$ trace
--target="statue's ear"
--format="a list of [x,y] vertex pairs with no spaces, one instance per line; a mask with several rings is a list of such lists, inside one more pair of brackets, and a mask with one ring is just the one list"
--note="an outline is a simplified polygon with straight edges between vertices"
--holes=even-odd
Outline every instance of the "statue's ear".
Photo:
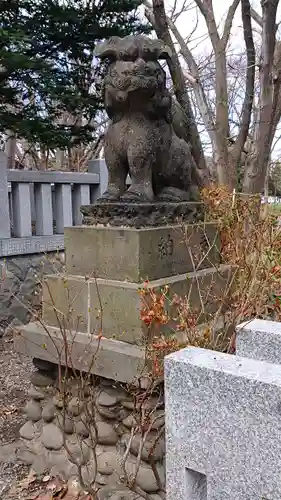
[[119,51],[119,44],[120,38],[118,37],[111,37],[111,38],[101,43],[96,46],[94,52],[94,56],[95,56],[101,59],[101,60],[108,59],[113,62],[117,60],[117,56]]
[[155,51],[157,55],[157,59],[162,59],[166,60],[170,58],[172,55],[172,51],[170,47],[160,40],[155,40]]
[[139,51],[141,55],[145,59],[152,60],[167,59],[172,56],[172,52],[170,48],[161,40],[157,39],[153,39],[146,37],[139,37]]
[[167,59],[172,56],[172,50],[162,41],[157,39],[153,39],[141,35],[137,36],[130,35],[123,38],[117,37],[113,37],[97,45],[94,52],[95,56],[101,59],[108,59],[112,62],[121,59],[125,59],[134,60],[138,57],[143,57],[149,60]]

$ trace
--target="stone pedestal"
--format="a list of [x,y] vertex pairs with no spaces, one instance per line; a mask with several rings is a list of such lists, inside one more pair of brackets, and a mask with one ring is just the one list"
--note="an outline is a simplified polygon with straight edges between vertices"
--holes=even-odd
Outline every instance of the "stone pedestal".
[[[48,276],[45,282],[43,294],[44,301],[43,306],[43,320],[46,324],[57,327],[60,322],[72,330],[98,335],[100,327],[104,337],[122,341],[137,345],[144,345],[148,334],[148,328],[140,318],[140,313],[143,306],[143,298],[140,292],[144,283],[135,283],[124,281],[97,278],[95,279],[69,275],[67,276]],[[230,282],[230,272],[228,266],[219,266],[219,268],[210,268],[151,281],[145,286],[148,291],[152,289],[159,293],[168,286],[166,302],[166,307],[170,312],[173,308],[171,303],[175,294],[181,297],[189,296],[190,307],[199,311],[201,324],[205,320],[207,315],[215,311],[219,297],[225,292],[227,282]],[[165,326],[165,330],[174,331],[177,322],[172,320],[169,324]],[[201,300],[205,304],[202,308]],[[207,297],[203,295],[206,290]],[[72,312],[68,314],[71,306]],[[176,315],[171,312],[172,317]]]
[[[176,330],[178,322],[175,307],[172,302],[174,296],[187,297],[191,308],[196,311],[200,323],[204,323],[217,308],[219,298],[224,295],[231,280],[230,268],[220,264],[219,240],[216,225],[200,222],[191,224],[189,220],[191,212],[201,213],[196,203],[166,204],[157,205],[141,204],[142,228],[130,227],[130,216],[135,214],[135,205],[123,205],[123,221],[127,216],[128,225],[106,226],[109,204],[104,204],[81,208],[85,218],[94,222],[98,213],[103,224],[92,226],[84,225],[65,229],[66,273],[46,276],[43,287],[43,326],[39,324],[28,324],[14,342],[19,351],[56,363],[57,352],[63,351],[64,331],[69,336],[68,341],[71,345],[75,368],[87,371],[89,364],[88,358],[99,345],[99,336],[103,337],[101,344],[102,351],[101,358],[89,370],[99,375],[106,376],[105,369],[101,370],[102,363],[112,366],[108,371],[109,377],[122,382],[130,382],[129,377],[135,378],[143,371],[145,355],[144,347],[154,334],[141,318],[141,311],[144,305],[142,290],[161,292],[165,289],[166,308],[169,313],[169,322],[161,328],[161,333],[170,335]],[[122,214],[121,205],[117,204],[111,216],[117,224]],[[151,213],[158,224],[166,218],[168,214],[173,224],[151,226]],[[126,356],[131,359],[129,373],[124,374],[123,363]],[[68,362],[61,356],[60,363]],[[105,363],[104,359],[111,359],[110,363]],[[41,339],[36,346],[35,338]],[[117,355],[113,362],[114,349]],[[57,345],[52,347],[54,340]],[[89,352],[89,356],[82,353]]]
[[85,226],[65,228],[66,263],[67,273],[71,275],[88,276],[112,280],[133,282],[138,283],[160,279],[217,266],[220,261],[220,245],[217,228],[214,224],[201,223],[197,224],[173,224],[157,227],[144,227],[146,228]]
[[[77,474],[77,468],[73,461],[73,455],[83,458],[82,474],[86,483],[91,483],[100,489],[101,498],[110,498],[111,493],[118,491],[124,500],[132,500],[131,492],[121,481],[122,472],[119,465],[127,446],[126,472],[133,473],[141,441],[140,427],[134,427],[142,413],[136,402],[145,400],[145,408],[150,409],[153,422],[141,453],[140,467],[135,484],[143,491],[143,495],[157,493],[161,499],[165,498],[164,454],[165,450],[163,387],[161,383],[151,392],[151,360],[146,348],[154,334],[141,318],[145,290],[145,301],[153,290],[157,292],[165,291],[165,300],[170,319],[161,329],[161,333],[171,335],[177,328],[176,312],[172,302],[173,296],[187,297],[191,308],[199,310],[199,318],[202,323],[218,308],[218,298],[225,294],[231,280],[230,268],[220,264],[219,239],[215,225],[199,222],[191,224],[189,219],[191,207],[172,207],[169,224],[163,222],[168,210],[167,206],[149,209],[147,205],[142,208],[142,218],[137,228],[129,224],[120,226],[121,208],[116,207],[116,225],[107,226],[108,203],[83,210],[85,222],[93,221],[99,212],[102,224],[65,228],[66,273],[46,276],[43,287],[43,320],[26,326],[15,336],[15,348],[20,352],[31,356],[38,371],[32,374],[32,386],[25,410],[28,421],[20,430],[22,444],[18,456],[40,473],[51,469],[51,473],[62,474],[66,479]],[[77,378],[68,379],[73,370],[98,377],[87,377],[87,394],[81,393],[81,384],[77,386]],[[88,405],[93,395],[95,403],[95,416],[86,421]],[[92,458],[91,439],[96,440],[97,461]],[[134,207],[125,208],[125,215],[134,215]],[[62,380],[68,382],[67,390],[61,391]],[[157,222],[154,227],[149,217],[150,211]],[[155,465],[151,466],[150,453],[152,448]],[[66,364],[70,369],[66,378],[63,369]],[[64,434],[67,447],[62,444]],[[184,218],[179,220],[179,210]],[[156,467],[158,480],[153,471]]]

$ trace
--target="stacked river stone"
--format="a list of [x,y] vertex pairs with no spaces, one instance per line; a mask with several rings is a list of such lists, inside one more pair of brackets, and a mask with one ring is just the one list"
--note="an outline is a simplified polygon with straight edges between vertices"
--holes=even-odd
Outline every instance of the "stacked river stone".
[[[30,464],[35,471],[40,474],[50,470],[51,475],[62,475],[66,480],[76,475],[80,464],[84,483],[99,489],[99,499],[110,497],[110,492],[117,490],[124,499],[134,498],[133,494],[123,483],[122,461],[131,437],[132,428],[134,428],[128,457],[125,463],[125,470],[129,477],[134,474],[142,437],[138,425],[139,406],[134,399],[119,383],[100,378],[91,383],[83,384],[80,378],[69,378],[65,387],[59,391],[59,377],[54,365],[43,360],[34,360],[37,370],[31,377],[32,384],[29,393],[30,399],[26,405],[25,410],[27,421],[20,430],[22,445],[19,451],[19,458]],[[164,427],[164,408],[163,397],[156,395],[145,401],[143,408],[147,415],[153,414],[153,423],[141,451],[141,460],[135,483],[144,493],[163,495],[150,464],[150,450],[154,447],[152,455],[161,482],[164,490],[164,454],[165,450],[164,431],[158,439],[159,429]],[[158,496],[152,495],[156,500]]]

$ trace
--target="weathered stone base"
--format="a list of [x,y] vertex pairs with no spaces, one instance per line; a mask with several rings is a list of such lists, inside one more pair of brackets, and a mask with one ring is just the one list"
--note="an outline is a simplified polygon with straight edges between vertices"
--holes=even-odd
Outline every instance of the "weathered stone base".
[[89,276],[100,278],[142,283],[145,279],[154,280],[218,266],[221,261],[218,229],[215,224],[210,223],[194,224],[181,225],[177,224],[154,228],[150,227],[139,229],[128,227],[122,228],[118,227],[80,226],[65,229],[66,266],[66,270],[69,275]]
[[83,224],[88,225],[94,225],[98,224],[108,226],[124,226],[137,228],[144,227],[151,227],[164,226],[167,224],[186,222],[195,222],[204,219],[204,204],[197,202],[147,202],[143,203],[123,202],[111,202],[99,200],[99,203],[91,205],[85,205],[80,208],[83,215]]
[[232,279],[232,269],[228,266],[222,265],[217,267],[202,270],[192,273],[183,274],[151,281],[147,284],[132,283],[123,281],[90,278],[86,279],[82,276],[75,276],[59,275],[46,277],[43,295],[43,320],[45,324],[57,327],[59,322],[74,331],[89,332],[98,334],[101,323],[104,337],[117,339],[132,344],[143,345],[146,341],[149,332],[147,327],[141,319],[141,311],[144,303],[140,291],[145,285],[147,290],[155,290],[158,294],[167,287],[167,293],[166,308],[169,313],[171,320],[163,329],[169,333],[175,330],[177,319],[176,309],[172,305],[172,300],[175,294],[182,298],[187,297],[191,308],[197,311],[197,320],[198,324],[205,322],[207,315],[217,310],[220,299],[226,296]]
[[16,351],[26,355],[56,364],[60,357],[60,364],[64,366],[70,363],[71,367],[82,372],[89,372],[93,374],[125,383],[131,383],[142,374],[142,382],[145,387],[146,383],[145,360],[145,351],[144,347],[137,346],[128,344],[129,343],[104,338],[100,339],[97,336],[79,332],[67,332],[55,327],[47,326],[43,326],[39,323],[35,322],[22,327],[14,336],[14,346]]
[[[78,467],[81,466],[82,478],[86,485],[99,489],[98,496],[99,500],[108,499],[113,492],[119,491],[124,500],[132,500],[136,497],[127,487],[122,465],[127,448],[130,448],[124,465],[126,475],[134,474],[138,454],[141,454],[140,466],[136,478],[136,485],[142,492],[161,495],[158,499],[164,498],[164,486],[165,482],[164,465],[165,444],[164,439],[164,413],[163,390],[145,400],[143,407],[146,412],[147,422],[151,421],[151,429],[148,433],[144,446],[140,448],[141,438],[138,419],[140,404],[117,382],[107,379],[88,380],[88,383],[82,384],[79,376],[60,383],[55,365],[37,359],[36,366],[41,368],[31,376],[32,385],[29,393],[30,399],[25,408],[27,421],[20,430],[22,445],[18,453],[18,458],[31,465],[34,471],[41,474],[47,471],[54,475],[60,475],[67,479],[78,475]],[[159,478],[156,479],[149,461],[150,450],[155,445],[153,455]]]

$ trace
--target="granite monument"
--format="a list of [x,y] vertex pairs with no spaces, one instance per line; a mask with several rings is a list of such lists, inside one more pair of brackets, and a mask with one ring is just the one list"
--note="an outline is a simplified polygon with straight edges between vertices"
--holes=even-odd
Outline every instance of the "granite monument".
[[194,500],[279,500],[281,496],[280,470],[281,466],[280,425],[281,374],[280,357],[280,323],[261,320],[254,320],[238,327],[236,356],[213,351],[191,347],[170,355],[165,359],[166,459],[167,500],[181,500],[186,498]]

